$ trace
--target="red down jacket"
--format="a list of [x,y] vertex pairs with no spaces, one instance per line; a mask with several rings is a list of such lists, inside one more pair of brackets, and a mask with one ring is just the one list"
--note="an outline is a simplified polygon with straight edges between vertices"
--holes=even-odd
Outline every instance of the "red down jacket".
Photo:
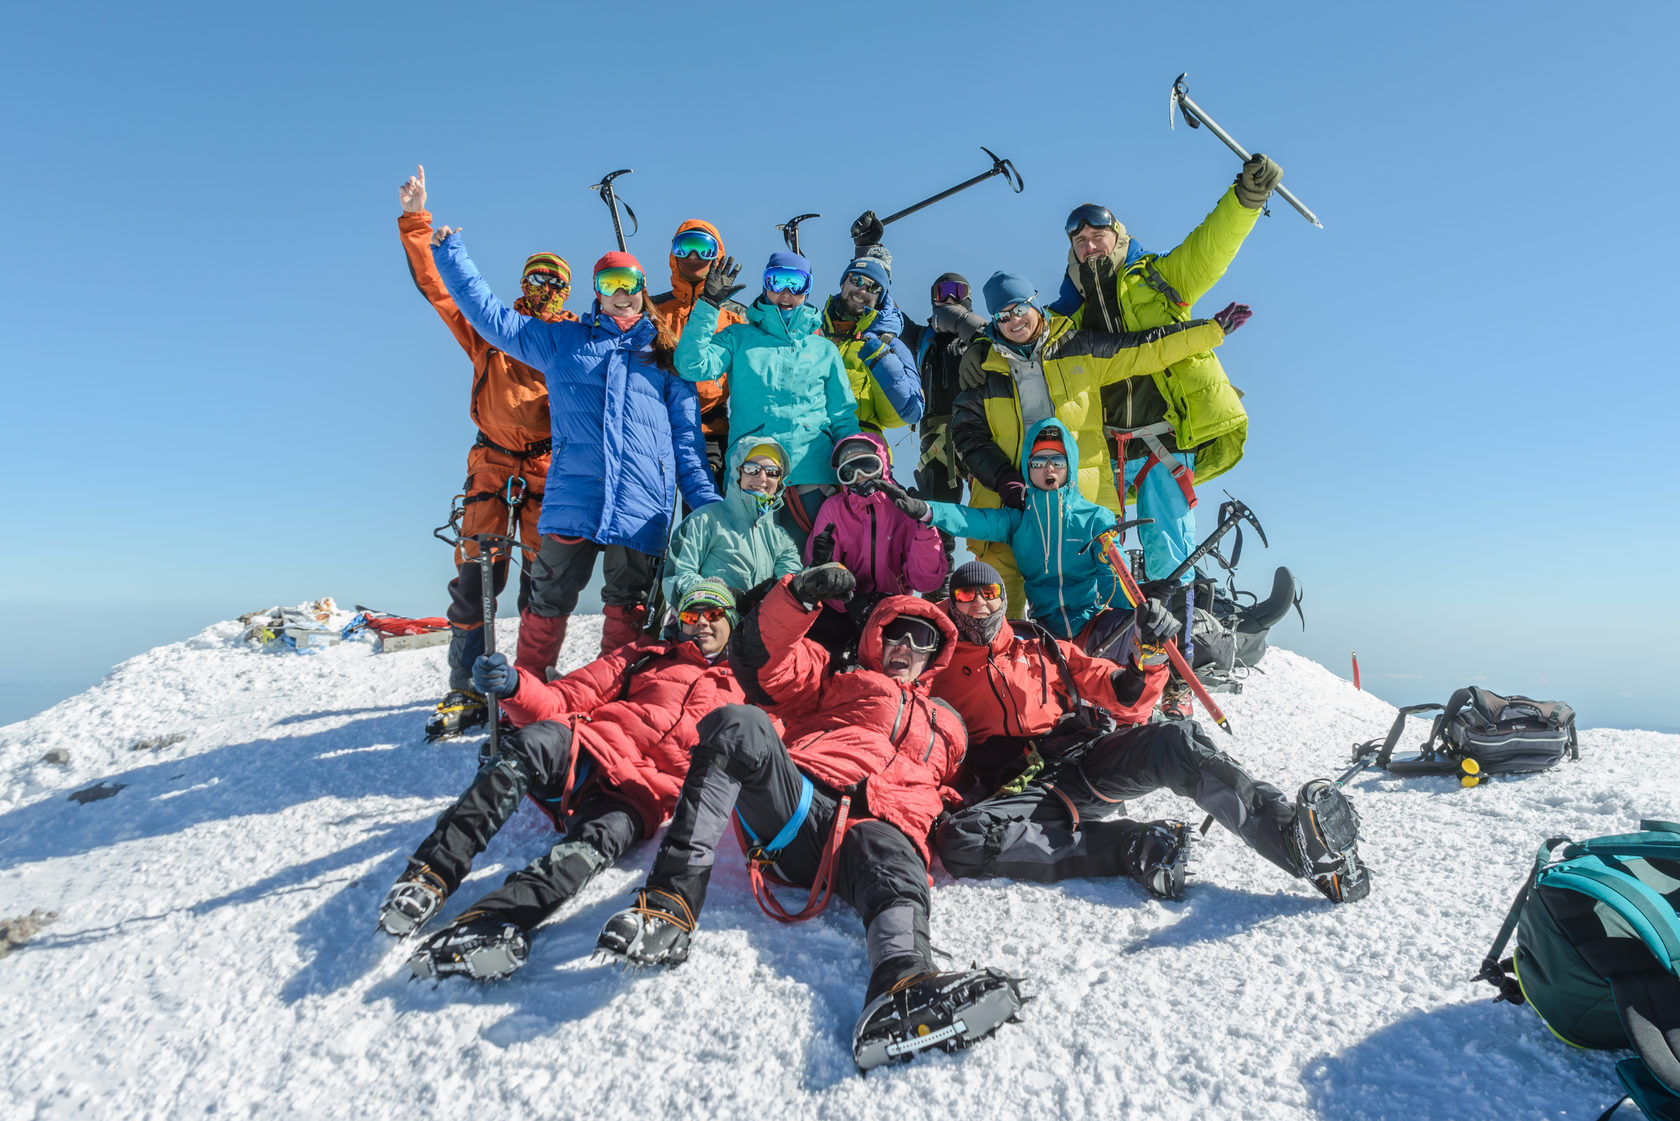
[[[784,740],[795,763],[804,773],[840,791],[867,779],[867,813],[860,816],[886,821],[901,830],[928,860],[927,836],[945,804],[960,801],[951,784],[966,751],[967,733],[954,708],[929,696],[928,682],[949,662],[957,637],[953,623],[934,603],[911,596],[892,596],[881,601],[866,620],[859,645],[857,666],[840,673],[831,672],[827,651],[804,635],[817,615],[806,611],[788,590],[791,577],[785,577],[744,624],[744,657],[756,674],[757,685],[774,703],[768,711],[785,722]],[[882,628],[902,614],[930,620],[943,634],[944,642],[920,680],[908,686],[882,672]]]
[[639,638],[550,683],[523,669],[519,671],[519,688],[501,704],[517,728],[548,719],[571,725],[575,742],[594,760],[603,779],[638,811],[646,838],[652,836],[673,810],[687,771],[700,719],[717,707],[746,700],[726,663],[710,664],[692,641],[674,643]]

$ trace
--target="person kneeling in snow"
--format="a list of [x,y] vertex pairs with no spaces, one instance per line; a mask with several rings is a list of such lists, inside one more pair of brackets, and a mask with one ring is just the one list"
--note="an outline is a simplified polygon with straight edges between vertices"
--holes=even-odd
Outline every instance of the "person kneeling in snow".
[[952,708],[929,698],[926,681],[949,661],[956,633],[949,618],[929,601],[901,595],[882,600],[865,623],[856,669],[835,673],[825,651],[805,635],[824,600],[849,598],[856,581],[844,567],[828,563],[777,584],[742,624],[731,658],[749,693],[766,698],[788,724],[781,737],[764,709],[730,705],[706,717],[672,821],[636,905],[610,918],[597,940],[600,949],[635,966],[680,964],[687,958],[720,841],[734,810],[754,862],[755,893],[762,873],[813,889],[805,910],[789,917],[772,899],[759,901],[775,917],[805,918],[820,910],[832,889],[849,903],[863,920],[871,974],[853,1041],[855,1062],[864,1070],[928,1047],[959,1048],[994,1031],[1021,1007],[1017,982],[992,969],[932,972],[928,928],[928,832],[954,792],[947,786],[960,765],[968,737]]
[[1310,879],[1333,903],[1357,900],[1369,893],[1368,873],[1356,854],[1357,817],[1340,787],[1323,778],[1307,782],[1292,804],[1277,788],[1253,778],[1189,720],[1145,724],[1166,680],[1165,664],[1141,665],[1138,654],[1171,639],[1181,626],[1159,602],[1147,600],[1133,619],[1134,636],[1116,636],[1126,665],[1086,656],[1076,645],[1005,622],[1002,581],[996,570],[979,561],[962,566],[952,578],[953,597],[944,603],[960,637],[950,662],[933,680],[933,695],[953,705],[963,716],[973,741],[967,765],[977,799],[940,823],[935,844],[952,876],[1007,876],[1047,883],[1075,876],[1132,876],[1157,897],[1181,898],[1191,830],[1181,821],[1090,820],[1088,816],[1163,787],[1194,801],[1251,848],[1292,876]]
[[422,943],[410,962],[415,976],[463,975],[480,980],[503,977],[525,964],[530,932],[639,838],[652,836],[671,810],[682,784],[702,716],[743,697],[727,665],[726,648],[736,620],[734,600],[721,582],[701,581],[680,602],[676,638],[666,642],[641,637],[552,682],[509,665],[503,653],[481,658],[474,665],[474,682],[487,694],[495,694],[518,730],[501,742],[500,754],[486,762],[458,801],[443,812],[380,908],[379,928],[398,937],[411,934],[431,918],[460,884],[475,857],[529,795],[565,833],[562,841]]

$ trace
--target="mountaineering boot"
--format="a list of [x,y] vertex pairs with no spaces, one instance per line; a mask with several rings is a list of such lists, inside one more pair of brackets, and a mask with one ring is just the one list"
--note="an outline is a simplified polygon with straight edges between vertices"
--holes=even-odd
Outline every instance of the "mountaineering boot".
[[629,606],[607,605],[603,607],[604,621],[599,653],[604,655],[636,639],[647,616],[647,607],[640,605]]
[[866,1004],[853,1035],[854,1062],[864,1072],[891,1061],[908,1062],[917,1052],[934,1046],[949,1051],[963,1049],[996,1031],[1004,1023],[1014,1019],[1022,1006],[1018,980],[990,968],[961,971],[912,973]]
[[1127,873],[1151,894],[1161,899],[1176,900],[1183,898],[1190,847],[1190,826],[1183,821],[1156,821],[1144,824],[1129,837],[1123,859]]
[[488,706],[483,694],[470,690],[451,690],[439,704],[426,722],[425,737],[428,742],[434,742],[440,739],[456,737],[472,729],[485,725],[488,720]]
[[1193,714],[1191,689],[1175,672],[1169,678],[1163,689],[1159,704],[1160,712],[1165,720],[1172,721],[1192,719]]
[[1359,859],[1357,851],[1358,817],[1350,802],[1336,784],[1326,779],[1308,781],[1300,790],[1291,836],[1286,840],[1301,875],[1310,879],[1325,896],[1337,903],[1356,901],[1369,894],[1369,872]]
[[687,959],[691,933],[696,923],[685,901],[677,895],[657,889],[644,889],[638,892],[636,905],[612,916],[604,926],[597,940],[597,952],[620,959],[629,966],[678,965]]
[[442,879],[426,864],[406,870],[390,889],[380,907],[377,926],[387,933],[399,937],[408,935],[435,915],[447,897],[448,892]]
[[414,979],[436,979],[458,975],[480,981],[497,980],[507,977],[526,964],[530,948],[525,933],[516,926],[486,914],[469,911],[458,917],[444,928],[423,941],[409,962]]

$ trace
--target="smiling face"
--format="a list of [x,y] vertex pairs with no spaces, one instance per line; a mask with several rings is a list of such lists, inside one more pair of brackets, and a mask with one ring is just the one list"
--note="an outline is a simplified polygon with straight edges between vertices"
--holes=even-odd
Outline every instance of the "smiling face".
[[800,306],[805,302],[807,293],[802,292],[798,293],[766,290],[763,298],[772,305],[784,309],[790,309]]
[[[679,623],[681,634],[694,641],[703,654],[710,657],[719,653],[727,646],[732,631],[727,617],[720,612],[700,611],[693,623],[684,621]],[[707,615],[714,615],[716,619],[708,619]]]
[[854,275],[848,275],[843,280],[838,299],[842,308],[849,317],[857,318],[867,311],[876,306],[878,297],[875,293],[866,291],[856,281]]
[[1005,610],[1005,602],[1002,596],[989,596],[977,593],[972,599],[965,602],[954,597],[952,602],[954,610],[972,618],[983,619]]
[[908,642],[883,642],[883,672],[905,684],[910,684],[917,680],[929,663],[935,652],[915,650]]
[[[767,455],[754,455],[745,460],[738,475],[737,482],[740,489],[766,495],[775,495],[781,486],[781,466],[774,457]],[[751,465],[756,465],[757,469],[756,473],[747,469]]]
[[1018,305],[1004,311],[1020,309],[1020,313],[1006,320],[1001,319],[997,321],[998,330],[1008,341],[1018,344],[1024,344],[1035,338],[1039,330],[1042,320],[1037,310],[1028,305]]
[[617,318],[622,318],[640,315],[643,308],[643,295],[642,291],[632,292],[620,290],[607,295],[600,296],[601,309],[608,315]]
[[1072,235],[1071,241],[1077,260],[1082,264],[1096,257],[1106,255],[1114,250],[1118,243],[1118,235],[1114,228],[1106,226],[1102,227],[1083,226]]

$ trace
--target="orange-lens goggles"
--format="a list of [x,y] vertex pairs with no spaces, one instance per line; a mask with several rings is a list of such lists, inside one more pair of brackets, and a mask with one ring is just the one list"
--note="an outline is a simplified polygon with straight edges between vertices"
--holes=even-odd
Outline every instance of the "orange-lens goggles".
[[981,585],[952,588],[952,596],[958,602],[964,603],[973,602],[976,598],[993,599],[1001,598],[1003,592],[1002,585],[995,583]]
[[678,616],[681,623],[689,625],[694,625],[703,619],[707,622],[714,623],[726,617],[726,612],[720,608],[710,607],[701,609],[689,609],[680,611]]

